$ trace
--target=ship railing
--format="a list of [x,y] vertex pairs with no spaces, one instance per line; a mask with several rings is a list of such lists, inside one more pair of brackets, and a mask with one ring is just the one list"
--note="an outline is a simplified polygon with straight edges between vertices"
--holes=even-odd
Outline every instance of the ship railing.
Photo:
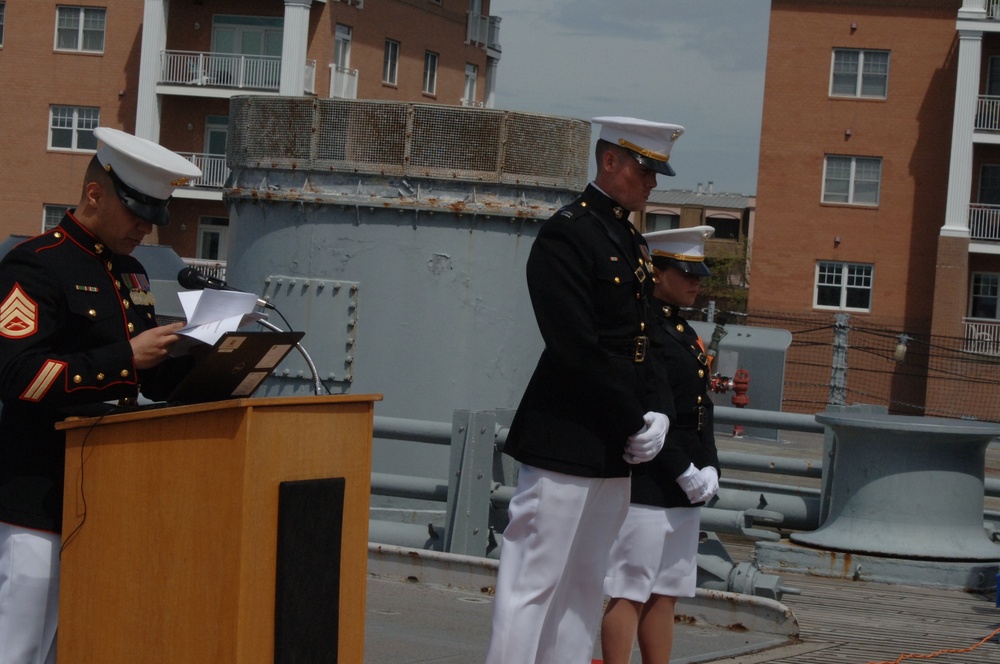
[[[401,511],[419,515],[409,522],[371,519],[369,541],[483,557],[496,553],[498,539],[506,522],[506,511],[515,488],[517,463],[501,454],[514,411],[455,411],[452,422],[433,422],[381,416],[375,416],[373,437],[379,439],[450,446],[450,467],[437,478],[372,472],[371,495],[412,499],[436,505],[437,509]],[[702,508],[702,529],[718,533],[730,533],[756,540],[777,540],[781,530],[816,530],[825,515],[829,477],[824,477],[822,459],[791,458],[720,450],[720,463],[724,470],[719,495],[707,506]],[[811,415],[717,406],[714,411],[714,423],[750,426],[825,435],[822,456],[830,455],[833,435]],[[985,478],[985,496],[1000,498],[1000,479]],[[733,477],[734,471],[774,476],[775,481],[755,481]],[[1000,513],[984,512],[984,519],[1000,523]],[[802,486],[801,480],[819,481],[820,487]],[[878,407],[846,407],[850,409],[865,408],[879,412]]]

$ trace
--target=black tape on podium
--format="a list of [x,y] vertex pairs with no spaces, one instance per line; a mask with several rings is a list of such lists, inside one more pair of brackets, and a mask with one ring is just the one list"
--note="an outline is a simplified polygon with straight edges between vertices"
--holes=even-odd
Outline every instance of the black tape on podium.
[[342,539],[345,481],[344,477],[279,483],[274,664],[336,664],[338,660],[341,543]]

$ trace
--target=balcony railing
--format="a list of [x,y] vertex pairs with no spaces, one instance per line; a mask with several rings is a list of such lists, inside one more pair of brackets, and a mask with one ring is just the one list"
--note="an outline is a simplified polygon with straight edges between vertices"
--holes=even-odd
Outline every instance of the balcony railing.
[[[278,92],[280,81],[281,58],[277,56],[253,56],[234,54],[178,51],[162,51],[161,58],[160,83],[228,88],[264,90]],[[304,92],[312,95],[315,91],[315,60],[307,61],[303,84]]]
[[202,177],[190,183],[192,187],[223,188],[230,171],[226,164],[225,155],[221,155],[201,153],[178,153],[202,170]]
[[500,17],[482,15],[473,13],[469,13],[468,17],[467,34],[467,43],[480,45],[492,50],[500,51],[499,32]]
[[965,329],[965,344],[964,348],[966,352],[990,355],[1000,355],[1000,321],[964,318],[963,321]]
[[969,224],[970,238],[975,240],[1000,241],[1000,205],[991,205],[975,203],[971,203],[969,210]]
[[1000,131],[1000,96],[981,95],[978,99],[976,116],[974,122],[974,128],[977,130],[990,131]]
[[334,98],[351,99],[357,99],[358,69],[349,69],[330,64],[330,97]]
[[188,258],[181,258],[187,266],[196,268],[202,275],[225,282],[226,278],[226,271],[227,263],[223,261],[207,259]]

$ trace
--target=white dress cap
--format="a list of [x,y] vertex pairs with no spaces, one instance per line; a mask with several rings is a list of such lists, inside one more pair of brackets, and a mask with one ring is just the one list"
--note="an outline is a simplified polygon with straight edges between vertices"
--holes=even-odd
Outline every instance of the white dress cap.
[[711,274],[705,263],[705,241],[714,234],[714,228],[706,225],[666,230],[647,233],[643,236],[647,241],[654,264],[659,267],[665,263],[676,267],[687,273],[703,276],[707,276]]
[[660,173],[672,176],[676,174],[668,163],[673,143],[685,132],[684,127],[674,124],[654,122],[630,117],[607,116],[593,118],[592,123],[601,125],[599,139],[607,141],[631,151],[636,155],[639,163]]
[[164,201],[170,197],[177,186],[181,186],[202,175],[201,170],[188,160],[156,143],[119,130],[105,127],[97,127],[94,131],[96,138],[103,143],[96,155],[101,164],[129,187],[148,197]]

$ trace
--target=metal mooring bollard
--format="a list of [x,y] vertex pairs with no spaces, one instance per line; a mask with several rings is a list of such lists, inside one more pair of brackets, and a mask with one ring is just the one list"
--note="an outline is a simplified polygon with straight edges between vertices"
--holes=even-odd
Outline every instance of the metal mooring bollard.
[[829,517],[816,531],[791,534],[792,542],[828,550],[932,560],[963,561],[995,561],[1000,559],[1000,546],[989,539],[983,527],[985,452],[990,441],[1000,435],[1000,424],[938,418],[849,412],[816,414],[816,421],[832,428],[837,437],[837,452],[833,461]]

